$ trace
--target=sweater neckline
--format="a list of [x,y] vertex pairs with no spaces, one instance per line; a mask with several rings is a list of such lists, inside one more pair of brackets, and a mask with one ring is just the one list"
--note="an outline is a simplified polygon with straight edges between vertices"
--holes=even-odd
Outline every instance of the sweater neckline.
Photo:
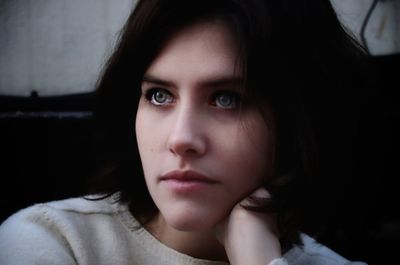
[[166,263],[173,261],[179,264],[196,265],[229,265],[225,262],[208,260],[203,259],[195,258],[177,251],[167,246],[161,242],[156,238],[146,229],[142,226],[139,222],[130,212],[126,204],[116,203],[117,214],[122,222],[128,229],[138,240],[151,254],[164,259]]

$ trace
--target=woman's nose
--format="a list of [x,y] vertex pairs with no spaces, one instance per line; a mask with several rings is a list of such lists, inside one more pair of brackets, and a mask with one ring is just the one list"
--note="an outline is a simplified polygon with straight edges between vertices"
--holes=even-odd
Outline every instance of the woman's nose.
[[206,151],[206,140],[205,136],[204,131],[206,124],[202,124],[202,119],[194,112],[186,111],[184,110],[177,114],[173,122],[168,141],[168,147],[170,151],[175,155],[182,157],[199,157],[203,155]]

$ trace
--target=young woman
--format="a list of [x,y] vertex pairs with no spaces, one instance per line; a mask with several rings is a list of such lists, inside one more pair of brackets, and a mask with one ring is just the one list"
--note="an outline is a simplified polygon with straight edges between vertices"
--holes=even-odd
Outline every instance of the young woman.
[[98,109],[96,113],[100,125],[98,138],[102,151],[99,160],[102,170],[93,186],[91,196],[37,205],[21,211],[4,222],[0,230],[0,264],[188,264],[354,264],[299,231],[310,199],[314,165],[315,147],[303,99],[310,88],[335,89],[363,54],[362,50],[340,25],[328,0],[292,0],[279,1],[257,0],[182,1],[176,0],[145,0],[139,2],[126,24],[118,46],[108,64],[98,86]]

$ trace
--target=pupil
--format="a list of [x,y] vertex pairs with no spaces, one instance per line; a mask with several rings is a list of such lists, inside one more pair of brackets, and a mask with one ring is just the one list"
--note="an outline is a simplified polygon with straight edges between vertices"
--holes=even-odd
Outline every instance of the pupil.
[[221,95],[220,98],[220,104],[224,106],[230,105],[231,103],[231,97],[230,97],[227,95]]
[[164,102],[166,98],[165,94],[159,91],[158,91],[155,96],[156,101],[160,102]]

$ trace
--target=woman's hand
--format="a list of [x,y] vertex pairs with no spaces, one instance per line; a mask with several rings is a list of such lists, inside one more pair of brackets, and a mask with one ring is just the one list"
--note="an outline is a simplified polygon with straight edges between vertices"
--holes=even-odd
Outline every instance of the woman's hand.
[[224,246],[231,265],[253,265],[268,264],[273,260],[281,257],[281,249],[278,237],[276,218],[274,214],[258,212],[247,210],[241,206],[246,205],[251,206],[251,200],[247,199],[250,197],[263,198],[270,198],[269,192],[263,188],[259,188],[248,197],[237,204],[233,209],[228,217],[217,227],[217,235],[218,239]]

